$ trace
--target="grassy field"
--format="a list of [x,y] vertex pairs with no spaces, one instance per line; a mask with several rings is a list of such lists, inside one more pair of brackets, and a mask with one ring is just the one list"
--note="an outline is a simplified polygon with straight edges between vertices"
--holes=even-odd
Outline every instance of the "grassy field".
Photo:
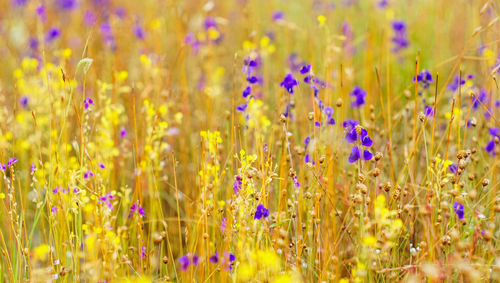
[[161,0],[2,0],[0,10],[0,282],[470,282],[500,282],[500,92],[498,78],[500,71],[500,2],[489,0]]

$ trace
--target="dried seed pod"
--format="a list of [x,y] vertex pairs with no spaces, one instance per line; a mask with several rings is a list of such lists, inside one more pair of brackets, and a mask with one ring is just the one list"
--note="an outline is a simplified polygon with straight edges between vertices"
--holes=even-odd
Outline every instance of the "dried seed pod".
[[489,182],[490,182],[489,179],[485,178],[482,180],[482,186],[484,187],[488,186]]
[[342,105],[342,99],[340,98],[338,98],[336,102],[336,106],[339,107],[343,106]]
[[384,155],[380,152],[376,152],[374,156],[375,161],[379,161],[383,156]]

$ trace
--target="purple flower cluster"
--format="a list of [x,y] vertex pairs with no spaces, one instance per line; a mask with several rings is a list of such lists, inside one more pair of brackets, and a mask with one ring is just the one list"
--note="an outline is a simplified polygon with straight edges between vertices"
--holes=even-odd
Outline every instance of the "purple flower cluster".
[[84,102],[85,110],[88,110],[91,105],[93,106],[94,104],[93,100],[91,98],[87,97],[88,98],[85,98]]
[[265,208],[266,207],[262,204],[259,204],[256,209],[255,216],[254,214],[254,219],[259,219],[267,218],[269,215],[270,214],[269,209]]
[[485,147],[485,151],[489,154],[493,156],[495,155],[495,145],[496,147],[495,139],[500,139],[500,128],[496,127],[493,127],[489,129],[489,133],[492,137]]
[[399,53],[401,50],[405,49],[409,46],[409,42],[407,38],[407,26],[405,22],[401,20],[394,20],[392,23],[392,27],[394,34],[394,35],[391,39],[394,45],[392,52],[393,51],[395,53]]
[[[368,135],[366,129],[359,127],[357,120],[348,120],[343,122],[343,126],[347,131],[345,139],[348,143],[353,143],[359,141],[363,147],[371,147],[373,143],[371,139]],[[373,154],[367,149],[362,150],[356,145],[352,147],[350,155],[348,159],[349,163],[353,163],[357,161],[362,157],[366,161],[372,160]]]
[[236,258],[236,256],[232,253],[228,252],[224,252],[222,258],[220,258],[218,253],[217,251],[209,258],[209,262],[213,264],[216,264],[220,262],[221,265],[224,266],[225,270],[232,270],[232,263],[235,262]]
[[356,99],[352,102],[351,106],[354,108],[358,108],[365,104],[366,104],[365,99],[366,95],[367,97],[367,92],[363,89],[358,86],[355,86],[353,90],[354,91],[351,91],[349,95]]
[[235,179],[234,183],[233,184],[233,188],[234,194],[236,194],[241,190],[242,184],[242,178],[240,176],[236,176]]
[[99,203],[105,203],[111,211],[112,209],[113,211],[113,206],[111,202],[112,201],[116,198],[110,193],[109,193],[107,194],[106,194],[102,197],[99,198]]
[[[244,60],[243,72],[245,73],[248,84],[244,89],[241,96],[245,99],[245,103],[237,106],[236,110],[241,112],[245,112],[248,106],[248,102],[253,98],[252,93],[254,86],[258,83],[262,83],[262,78],[258,76],[258,72],[260,58],[254,59],[248,58]],[[246,118],[248,119],[248,115]]]
[[427,70],[424,70],[420,73],[415,77],[414,77],[412,81],[415,82],[415,81],[421,85],[424,89],[426,89],[431,85],[429,84],[434,82],[434,81],[431,73]]
[[138,203],[134,203],[130,208],[129,215],[130,218],[136,211],[143,217],[145,217],[145,212],[141,206]]
[[195,266],[199,264],[199,256],[196,254],[193,255],[190,260],[190,254],[182,256],[178,259],[179,265],[180,263],[180,268],[182,271],[186,271],[191,264]]

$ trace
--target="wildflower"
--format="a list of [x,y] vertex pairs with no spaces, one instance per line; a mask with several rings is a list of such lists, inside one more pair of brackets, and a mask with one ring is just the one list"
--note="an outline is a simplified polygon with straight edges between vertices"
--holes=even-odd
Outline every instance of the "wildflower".
[[366,103],[365,100],[367,93],[366,91],[358,86],[355,86],[353,90],[349,95],[355,98],[355,101],[352,102],[351,106],[355,108],[358,108]]
[[248,104],[245,103],[245,104],[238,105],[236,108],[237,111],[243,112],[247,109],[248,105]]
[[18,160],[17,158],[13,157],[14,158],[9,158],[9,160],[6,165],[6,167],[9,167],[15,164]]
[[247,80],[250,84],[254,84],[258,82],[260,80],[255,76],[249,76],[248,78],[247,76]]
[[372,159],[373,155],[369,150],[364,150],[363,153],[363,159],[366,161],[368,161]]
[[26,108],[28,103],[28,97],[26,96],[22,96],[21,98],[20,96],[19,103],[22,107]]
[[351,153],[348,159],[349,162],[352,163],[356,162],[361,156],[361,154],[359,148],[356,146],[354,146],[351,151]]
[[135,25],[134,27],[133,25],[132,31],[133,33],[138,39],[143,40],[145,39],[146,34],[143,28],[139,25]]
[[101,162],[96,163],[98,164],[98,165],[101,169],[105,169],[106,168],[104,164]]
[[53,206],[51,209],[51,213],[53,214],[57,213],[58,209],[56,206]]
[[192,261],[193,265],[198,265],[199,263],[199,256],[196,254],[195,253],[192,257]]
[[254,217],[254,219],[259,219],[259,220],[263,218],[267,218],[269,215],[269,211],[263,204],[259,204],[257,207]]
[[306,64],[308,65],[304,65],[300,70],[301,75],[302,74],[306,74],[310,72],[311,70],[311,66],[310,64]]
[[94,176],[94,173],[91,171],[89,170],[84,173],[84,178],[87,179],[88,179]]
[[92,26],[96,23],[97,19],[97,17],[95,13],[90,10],[86,10],[84,13],[83,18],[83,23],[87,26]]
[[280,87],[284,88],[291,94],[295,93],[294,92],[294,87],[298,85],[298,81],[296,80],[295,79],[291,73],[288,73],[285,77],[283,81],[280,83]]
[[455,92],[454,91],[458,90],[459,86],[463,85],[467,82],[463,79],[461,79],[459,75],[457,75],[454,77],[454,81],[448,85],[448,87],[451,91]]
[[112,209],[113,211],[113,206],[111,202],[113,199],[114,201],[114,196],[110,193],[107,194],[103,196],[104,197],[99,198],[99,203],[105,203],[111,211]]
[[424,113],[426,116],[427,117],[433,117],[434,115],[434,108],[431,106],[427,106],[427,104],[424,108]]
[[413,78],[413,82],[417,81],[416,82],[422,85],[423,88],[426,89],[431,85],[429,84],[434,82],[434,81],[431,73],[427,70],[423,70],[423,71]]
[[454,174],[456,174],[458,170],[458,168],[456,164],[450,164],[448,167],[449,171]]
[[94,103],[92,99],[88,97],[84,100],[85,111],[86,110],[91,106],[89,105],[94,105]]
[[488,94],[489,93],[485,90],[480,90],[478,95],[476,96],[471,96],[472,104],[472,108],[475,110],[477,110],[481,104],[487,104]]
[[281,11],[275,11],[274,13],[273,11],[272,17],[272,21],[279,21],[284,19],[284,13]]
[[368,135],[366,129],[362,129],[360,134],[360,138],[363,146],[368,147],[370,147],[373,143],[369,136]]
[[122,127],[120,131],[120,136],[121,138],[125,138],[128,134],[126,128],[124,127]]
[[293,178],[294,185],[298,188],[300,187],[300,182],[299,184],[298,178],[299,177],[295,176]]
[[355,129],[356,128],[352,128],[351,130],[346,133],[345,139],[348,143],[352,143],[356,141],[358,137],[357,133]]
[[144,246],[142,246],[141,253],[141,258],[145,258],[146,254],[146,247]]
[[455,213],[458,217],[460,220],[464,218],[464,205],[459,203],[460,202],[454,202],[453,207]]
[[214,263],[212,264],[216,264],[219,260],[218,253],[217,251],[209,258],[209,262]]
[[246,98],[251,94],[251,90],[252,90],[250,86],[247,86],[244,90],[242,95],[245,99]]
[[489,133],[492,137],[492,138],[487,144],[485,147],[485,151],[491,155],[495,155],[495,138],[500,139],[500,128],[494,127],[490,128],[489,129]]
[[130,207],[129,216],[130,217],[131,217],[133,213],[137,211],[142,217],[145,217],[145,212],[141,206],[139,204],[135,203]]
[[56,3],[59,9],[63,10],[70,11],[76,8],[77,4],[77,1],[75,0],[56,0]]
[[397,53],[404,49],[408,47],[409,43],[407,39],[406,31],[407,27],[405,22],[401,20],[395,20],[392,22],[392,26],[394,33],[394,35],[391,39],[394,44],[393,53]]
[[234,183],[233,184],[233,190],[236,195],[241,188],[242,184],[242,180],[240,176],[236,176],[235,179]]
[[180,264],[180,268],[182,271],[186,271],[190,264],[190,260],[188,256],[186,255],[182,256],[178,259],[178,260]]
[[50,43],[51,42],[60,36],[61,32],[60,31],[57,27],[51,27],[47,33],[45,37],[46,41]]

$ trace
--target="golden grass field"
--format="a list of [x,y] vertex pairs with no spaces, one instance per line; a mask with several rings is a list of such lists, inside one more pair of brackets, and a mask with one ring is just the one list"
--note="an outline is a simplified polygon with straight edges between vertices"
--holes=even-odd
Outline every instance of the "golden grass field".
[[0,13],[0,282],[500,282],[500,92],[498,78],[500,71],[500,3],[494,0],[145,0],[1,0]]

